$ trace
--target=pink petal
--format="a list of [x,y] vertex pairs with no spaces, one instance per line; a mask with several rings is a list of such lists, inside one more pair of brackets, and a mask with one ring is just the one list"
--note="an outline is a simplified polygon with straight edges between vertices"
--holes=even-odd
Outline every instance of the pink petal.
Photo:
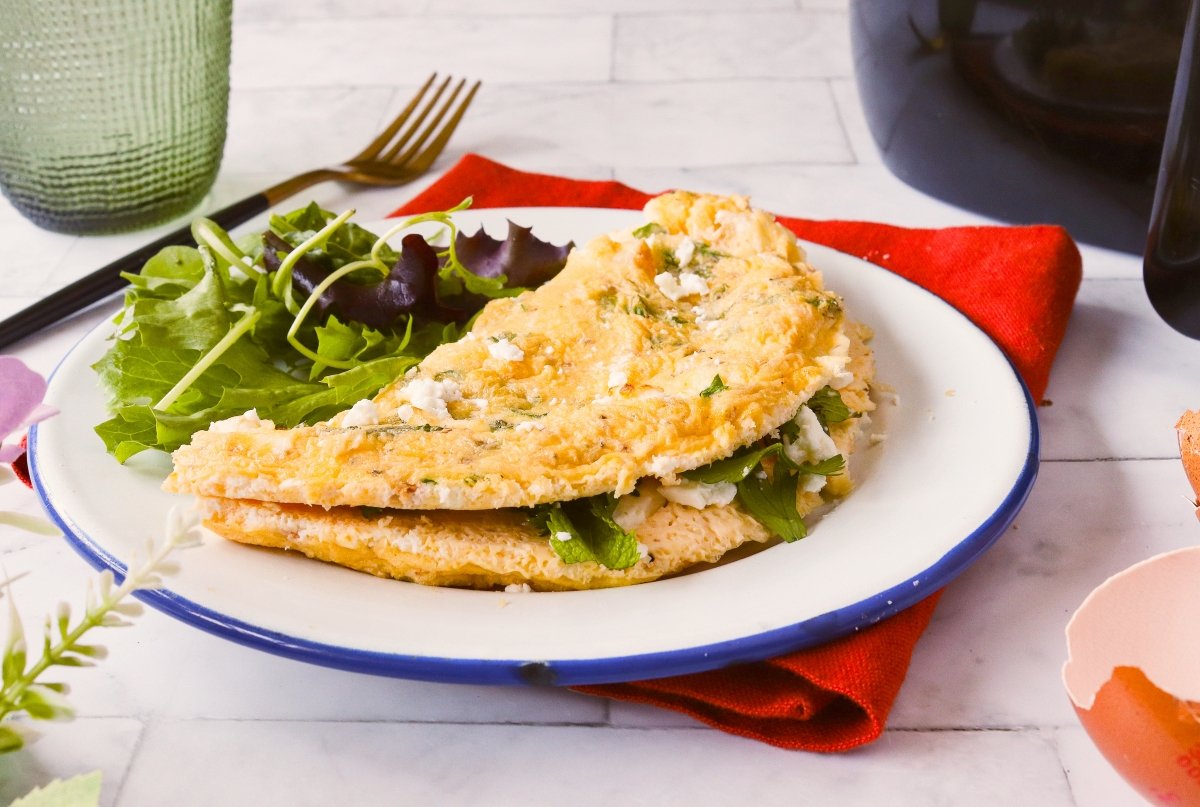
[[26,428],[58,414],[60,410],[55,407],[44,403],[39,403],[27,416],[20,428]]
[[0,444],[0,464],[9,464],[22,455],[26,450],[18,444]]
[[46,391],[46,383],[40,375],[30,369],[18,358],[11,356],[0,356],[0,439],[20,429],[30,415],[36,411],[41,403]]

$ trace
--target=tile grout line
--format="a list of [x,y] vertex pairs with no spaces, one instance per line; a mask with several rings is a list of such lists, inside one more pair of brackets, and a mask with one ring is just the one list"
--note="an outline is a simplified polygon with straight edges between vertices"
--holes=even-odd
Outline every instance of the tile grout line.
[[849,154],[853,156],[852,165],[863,165],[861,157],[850,136],[845,114],[833,84],[836,79],[827,77],[824,82],[831,102],[835,118],[842,136],[843,144]]
[[611,85],[616,83],[616,66],[617,54],[618,28],[620,24],[618,14],[613,14],[610,18],[609,59],[609,71],[607,84]]
[[[420,719],[349,719],[264,717],[160,716],[150,719],[139,717],[135,718],[141,725],[121,788],[141,751],[152,722],[189,723],[253,723],[287,725],[298,724],[349,726],[425,726],[563,728],[598,729],[624,731],[719,731],[699,721],[691,724],[649,725],[619,724],[611,722],[611,704],[606,704],[607,716],[600,721],[484,721]],[[1054,731],[1070,727],[1069,724],[1016,724],[1008,726],[970,725],[898,726],[885,728],[885,733],[904,734],[939,734],[962,733],[997,734]],[[90,715],[76,718],[80,721],[123,719],[131,719],[127,716]]]
[[1103,463],[1126,462],[1180,462],[1180,455],[1173,456],[1118,457],[1066,458],[1041,458],[1038,462],[1045,463]]
[[121,778],[114,793],[112,804],[117,805],[121,804],[121,796],[143,747],[145,736],[149,729],[149,721],[141,717],[134,717],[139,723],[138,735]]

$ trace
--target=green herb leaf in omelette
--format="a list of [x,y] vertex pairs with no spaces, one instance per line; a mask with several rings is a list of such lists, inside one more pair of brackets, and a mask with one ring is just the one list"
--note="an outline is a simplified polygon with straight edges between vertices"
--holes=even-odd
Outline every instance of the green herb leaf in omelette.
[[666,233],[666,228],[655,222],[650,222],[632,230],[633,237],[640,239],[644,239],[655,233]]
[[[641,554],[635,534],[620,527],[611,517],[617,501],[609,494],[569,502],[541,505],[533,509],[531,519],[543,533],[548,534],[551,547],[565,563],[595,562],[614,570],[629,568],[640,560]],[[569,540],[563,540],[557,536],[570,535]]]
[[681,474],[686,479],[707,484],[714,484],[722,482],[740,482],[759,466],[765,457],[774,456],[778,462],[794,469],[797,467],[784,452],[783,443],[776,442],[762,447],[744,449],[725,459],[717,461],[701,467],[686,471]]
[[806,403],[816,416],[823,429],[828,433],[828,425],[841,422],[851,418],[861,417],[861,413],[855,413],[844,403],[839,392],[827,385],[816,392]]
[[749,476],[737,484],[739,502],[753,517],[786,542],[792,542],[804,538],[807,533],[807,528],[796,507],[797,488],[799,476],[786,473],[780,473],[763,479],[757,474]]
[[844,457],[840,454],[838,454],[815,463],[805,463],[797,466],[797,472],[802,475],[817,475],[826,477],[839,475],[844,471],[846,463]]
[[714,377],[710,385],[700,392],[700,397],[709,397],[722,391],[729,389],[718,373]]

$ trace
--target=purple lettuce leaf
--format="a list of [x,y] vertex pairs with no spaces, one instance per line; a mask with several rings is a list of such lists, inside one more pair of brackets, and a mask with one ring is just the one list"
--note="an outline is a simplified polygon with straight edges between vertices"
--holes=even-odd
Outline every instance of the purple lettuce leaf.
[[[344,322],[358,322],[377,329],[390,328],[402,315],[409,314],[444,321],[465,321],[492,299],[485,295],[466,292],[441,299],[436,293],[436,279],[441,266],[436,251],[419,235],[411,234],[402,238],[400,255],[387,277],[374,284],[353,283],[343,277],[320,295],[314,306],[314,313],[319,322],[332,313]],[[460,262],[469,270],[480,277],[505,278],[505,288],[534,288],[553,277],[563,268],[573,243],[557,246],[536,238],[529,227],[522,227],[509,221],[508,236],[503,240],[492,238],[481,229],[473,235],[456,234],[455,248]],[[307,297],[332,271],[302,256],[294,265],[292,279],[297,292]],[[275,272],[292,246],[271,231],[263,233],[265,267]]]
[[[321,294],[313,308],[318,320],[324,320],[331,312],[341,320],[358,322],[379,330],[389,327],[402,315],[413,313],[433,317],[440,313],[432,289],[432,280],[436,273],[438,262],[436,253],[420,235],[412,234],[403,237],[401,254],[386,278],[376,283],[362,284],[339,280]],[[302,257],[293,268],[293,286],[306,297],[332,272]],[[288,251],[292,247],[273,233],[269,232],[263,235],[265,243],[264,262],[271,271],[277,270],[280,262],[276,250]]]
[[[534,288],[552,278],[562,269],[573,246],[573,241],[561,247],[542,240],[532,234],[532,228],[520,226],[509,220],[507,237],[503,240],[490,237],[481,227],[473,236],[458,232],[455,243],[457,257],[464,266],[477,276],[491,278],[506,277],[505,286],[509,288],[519,287]],[[484,306],[490,299],[483,295],[466,293],[439,301],[445,306],[474,313]]]

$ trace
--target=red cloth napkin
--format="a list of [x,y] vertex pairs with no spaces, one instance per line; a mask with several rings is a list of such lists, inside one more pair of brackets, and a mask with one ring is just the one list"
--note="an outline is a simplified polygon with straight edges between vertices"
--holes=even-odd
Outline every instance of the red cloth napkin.
[[[841,752],[874,740],[882,733],[888,713],[904,679],[914,646],[931,618],[938,593],[890,619],[824,645],[766,661],[696,674],[625,684],[578,687],[579,691],[611,698],[646,703],[683,712],[720,729],[790,749]],[[1063,336],[1082,272],[1080,253],[1064,229],[1054,226],[910,229],[874,223],[780,218],[799,238],[826,245],[888,268],[937,294],[963,312],[1005,350],[1038,402],[1044,393],[1053,357]],[[466,155],[436,183],[391,214],[400,215],[446,209],[471,195],[477,208],[535,206],[640,208],[651,196],[613,181],[584,181],[518,171],[477,155]]]

